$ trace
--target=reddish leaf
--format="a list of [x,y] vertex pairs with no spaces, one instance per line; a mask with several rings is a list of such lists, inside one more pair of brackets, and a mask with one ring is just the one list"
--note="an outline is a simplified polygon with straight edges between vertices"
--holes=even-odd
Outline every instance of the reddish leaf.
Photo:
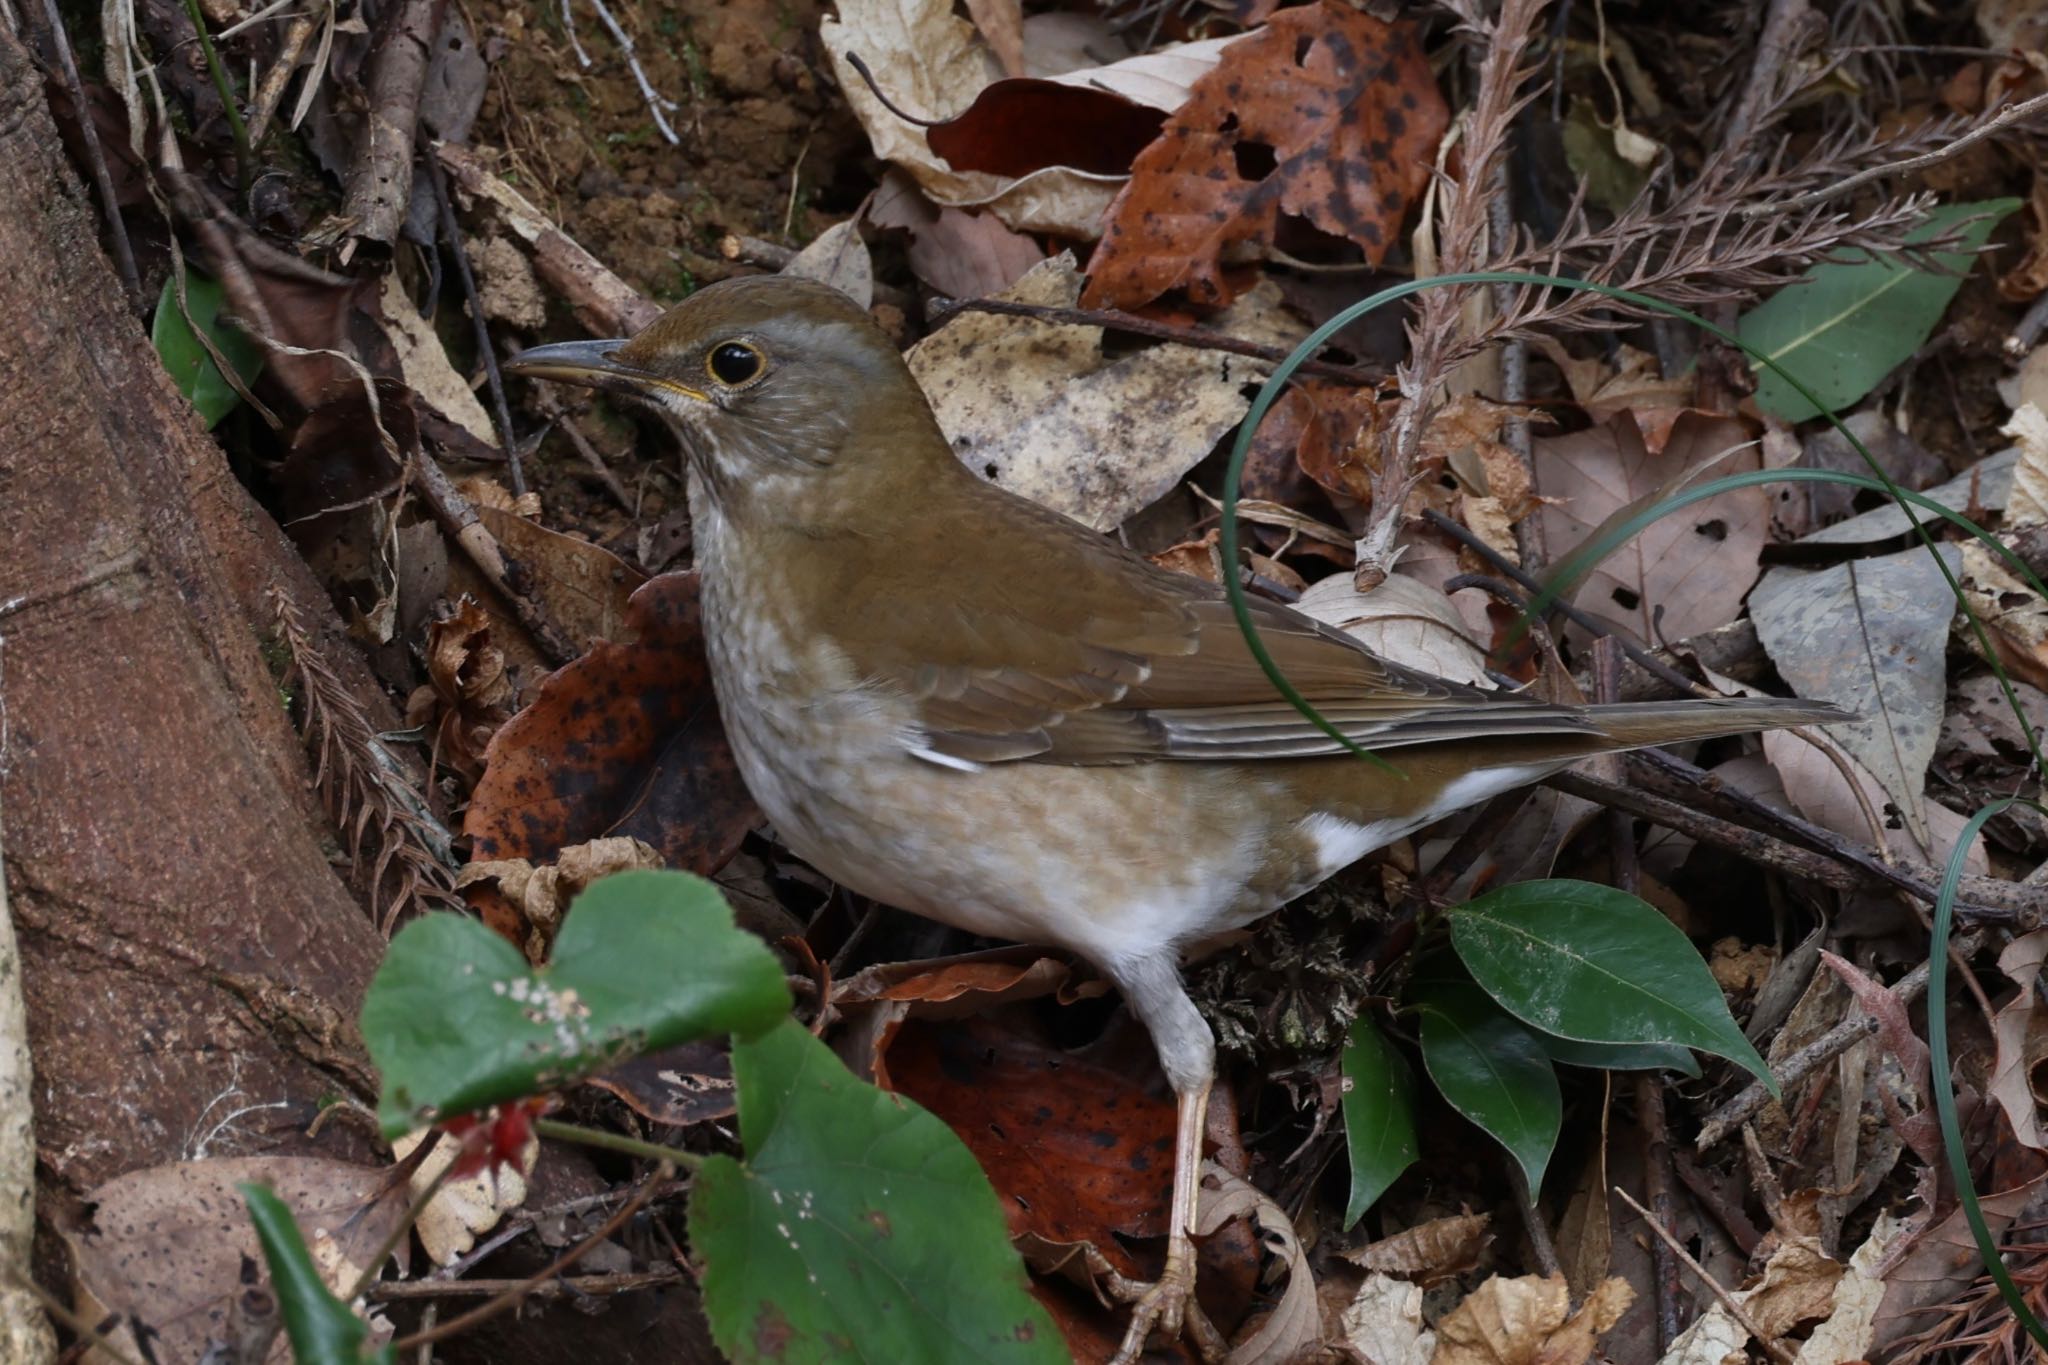
[[1290,389],[1264,426],[1276,427],[1275,440],[1292,440],[1300,470],[1324,489],[1369,505],[1379,442],[1380,408],[1372,392],[1347,385],[1310,379]]
[[1450,120],[1412,23],[1387,24],[1336,0],[1279,12],[1264,29],[1231,46],[1134,165],[1132,178],[1110,207],[1103,241],[1090,262],[1086,306],[1138,307],[1177,287],[1198,304],[1221,307],[1237,292],[1221,264],[1225,250],[1244,242],[1272,243],[1284,214],[1298,216],[1323,233],[1348,239],[1375,265],[1392,245],[1409,203],[1427,181],[1437,143]]
[[983,89],[966,111],[926,130],[927,143],[957,171],[982,171],[1017,178],[1051,166],[1065,166],[1094,174],[1119,175],[1130,172],[1134,161],[1159,134],[1167,114],[1114,93],[1039,78],[999,79]]
[[487,770],[475,789],[465,822],[476,860],[520,858],[548,862],[561,848],[606,835],[633,836],[653,846],[671,866],[707,873],[724,864],[759,816],[745,790],[722,732],[703,655],[695,574],[668,574],[654,578],[632,595],[626,617],[637,643],[603,643],[545,680],[535,701],[497,731],[486,753]]

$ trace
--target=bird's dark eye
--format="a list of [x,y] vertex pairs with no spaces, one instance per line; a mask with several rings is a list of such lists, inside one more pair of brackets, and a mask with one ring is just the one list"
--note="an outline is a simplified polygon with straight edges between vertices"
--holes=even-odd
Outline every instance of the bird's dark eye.
[[713,378],[726,386],[739,386],[757,377],[763,368],[764,360],[760,352],[751,346],[742,343],[728,342],[716,346],[709,352],[706,362],[707,369]]

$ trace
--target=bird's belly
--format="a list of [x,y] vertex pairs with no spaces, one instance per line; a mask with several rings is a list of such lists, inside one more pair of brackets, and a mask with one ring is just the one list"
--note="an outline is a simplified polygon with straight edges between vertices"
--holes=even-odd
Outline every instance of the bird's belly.
[[821,871],[860,894],[978,934],[1066,947],[1105,965],[1171,945],[1192,943],[1253,919],[1279,900],[1267,868],[1287,841],[1274,839],[1265,784],[1193,764],[1082,768],[1028,763],[999,764],[968,773],[911,756],[902,730],[868,698],[842,698],[796,707],[780,703],[773,689],[758,689],[724,708],[736,758],[750,789],[786,845]]

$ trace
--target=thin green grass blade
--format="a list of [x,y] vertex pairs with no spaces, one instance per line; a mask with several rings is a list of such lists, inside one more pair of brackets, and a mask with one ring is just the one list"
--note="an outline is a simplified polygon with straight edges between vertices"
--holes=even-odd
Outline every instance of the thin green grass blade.
[[1959,1124],[1955,1095],[1949,1083],[1951,1068],[1946,1015],[1947,995],[1947,956],[1954,915],[1954,906],[1968,851],[1988,820],[2019,803],[2048,815],[2042,804],[2019,797],[2004,797],[1982,808],[1967,821],[1958,837],[1945,869],[1936,904],[1927,996],[1927,1038],[1933,1070],[1932,1094],[1945,1153],[1966,1218],[1986,1268],[2020,1325],[2044,1351],[2048,1351],[2048,1327],[2034,1314],[2006,1268],[1975,1191]]

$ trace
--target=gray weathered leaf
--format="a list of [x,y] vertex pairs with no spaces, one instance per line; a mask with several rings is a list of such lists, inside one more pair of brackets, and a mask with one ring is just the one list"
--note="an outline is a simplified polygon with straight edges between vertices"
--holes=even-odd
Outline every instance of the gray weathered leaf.
[[[1896,554],[1813,570],[1779,567],[1767,572],[1748,602],[1760,639],[1776,667],[1800,696],[1831,701],[1859,714],[1857,720],[1830,726],[1828,733],[1879,780],[1923,846],[1931,841],[1921,809],[1921,791],[1939,734],[1945,688],[1945,646],[1956,605],[1939,568],[1924,548],[1916,547]],[[1960,567],[1960,554],[1954,546],[1939,547],[1952,571]]]

